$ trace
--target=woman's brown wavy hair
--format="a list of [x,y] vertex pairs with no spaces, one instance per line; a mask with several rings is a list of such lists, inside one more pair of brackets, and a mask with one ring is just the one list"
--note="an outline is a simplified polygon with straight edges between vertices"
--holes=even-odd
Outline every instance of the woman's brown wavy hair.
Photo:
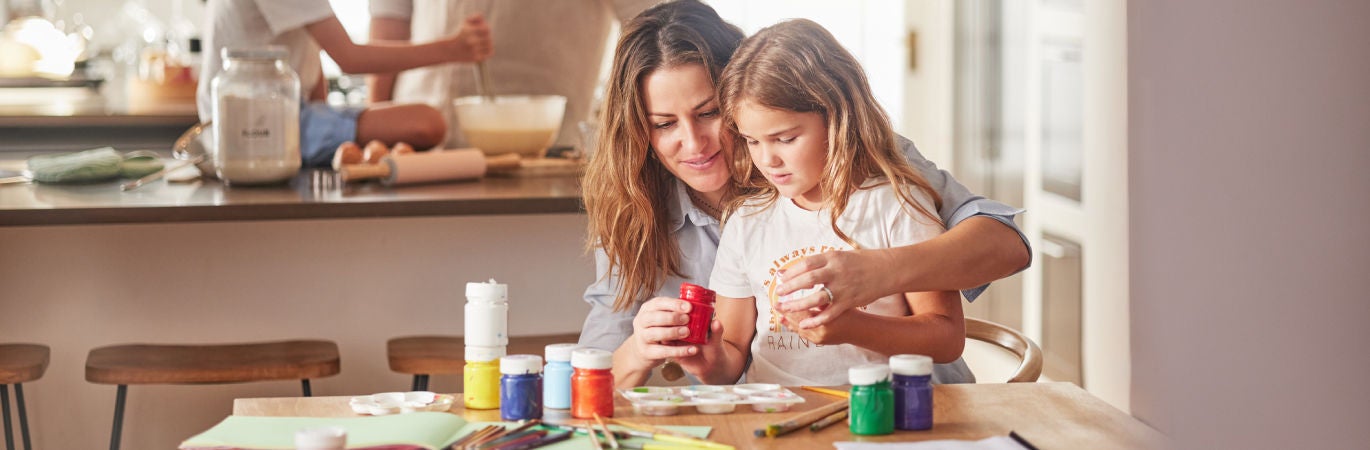
[[826,207],[831,208],[831,225],[838,236],[854,248],[860,247],[836,225],[850,196],[869,179],[882,176],[886,178],[903,204],[941,226],[939,216],[919,205],[909,194],[909,188],[919,189],[934,201],[935,207],[940,208],[941,197],[908,162],[900,151],[888,116],[875,100],[861,66],[826,29],[807,19],[794,19],[765,28],[743,42],[721,76],[718,85],[725,139],[731,134],[736,151],[732,152],[733,172],[743,193],[729,202],[727,211],[734,211],[743,204],[767,205],[777,200],[779,193],[753,165],[743,137],[737,133],[736,114],[740,104],[748,102],[768,108],[823,115],[827,126],[828,156],[819,184]]
[[679,0],[661,4],[644,11],[626,25],[617,44],[606,91],[595,152],[588,163],[582,184],[583,198],[589,221],[588,249],[601,248],[607,254],[610,270],[619,280],[614,310],[622,311],[659,289],[669,275],[685,276],[680,269],[681,252],[670,230],[670,204],[675,178],[651,153],[648,116],[641,91],[643,79],[655,70],[698,64],[705,67],[715,85],[721,72],[744,35],[740,29],[726,22],[709,6],[695,0]]

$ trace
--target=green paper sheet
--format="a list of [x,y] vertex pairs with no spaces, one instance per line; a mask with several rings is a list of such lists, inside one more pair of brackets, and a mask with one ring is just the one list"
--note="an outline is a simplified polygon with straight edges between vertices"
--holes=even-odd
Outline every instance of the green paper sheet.
[[[511,422],[467,422],[459,415],[437,412],[419,412],[415,413],[381,416],[330,418],[229,416],[214,427],[183,442],[179,447],[184,449],[203,448],[238,448],[260,450],[288,450],[294,448],[294,434],[299,429],[328,426],[340,426],[347,430],[348,448],[359,448],[406,445],[436,450],[441,449],[469,433],[491,424],[500,424],[510,428],[517,425]],[[576,435],[570,439],[543,448],[548,450],[575,449],[587,448],[590,439],[582,435]],[[705,426],[664,426],[697,437],[707,437],[712,428]],[[628,442],[649,442],[644,439],[633,439]]]

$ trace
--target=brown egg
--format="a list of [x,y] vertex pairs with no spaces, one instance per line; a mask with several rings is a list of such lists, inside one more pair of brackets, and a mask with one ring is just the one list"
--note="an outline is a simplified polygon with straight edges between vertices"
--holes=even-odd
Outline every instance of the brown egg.
[[372,164],[379,163],[382,157],[386,156],[389,152],[388,148],[385,144],[378,140],[371,140],[366,146],[364,150],[364,157],[365,161]]
[[364,151],[354,142],[348,141],[340,145],[335,152],[332,162],[332,166],[335,170],[339,170],[345,165],[361,163],[364,159]]
[[392,154],[401,155],[412,154],[417,151],[409,144],[404,142],[397,142],[391,149]]

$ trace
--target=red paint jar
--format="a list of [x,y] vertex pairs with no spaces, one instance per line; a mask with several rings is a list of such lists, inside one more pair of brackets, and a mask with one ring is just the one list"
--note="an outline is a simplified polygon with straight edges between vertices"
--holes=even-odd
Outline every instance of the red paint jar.
[[707,344],[709,336],[710,326],[714,312],[715,292],[704,287],[688,283],[682,283],[680,290],[680,298],[691,303],[692,307],[688,314],[689,320],[687,326],[689,333],[685,338],[681,339],[682,342],[691,344],[702,345]]

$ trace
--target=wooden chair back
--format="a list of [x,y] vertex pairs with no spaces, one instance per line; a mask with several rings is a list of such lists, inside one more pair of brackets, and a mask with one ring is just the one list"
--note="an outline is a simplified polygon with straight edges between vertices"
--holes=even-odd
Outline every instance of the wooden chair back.
[[1030,339],[1018,331],[1006,326],[993,322],[975,318],[965,317],[967,339],[985,342],[1004,349],[1016,355],[1021,361],[1018,367],[1007,382],[1034,382],[1040,377],[1043,361],[1043,354],[1040,348]]

